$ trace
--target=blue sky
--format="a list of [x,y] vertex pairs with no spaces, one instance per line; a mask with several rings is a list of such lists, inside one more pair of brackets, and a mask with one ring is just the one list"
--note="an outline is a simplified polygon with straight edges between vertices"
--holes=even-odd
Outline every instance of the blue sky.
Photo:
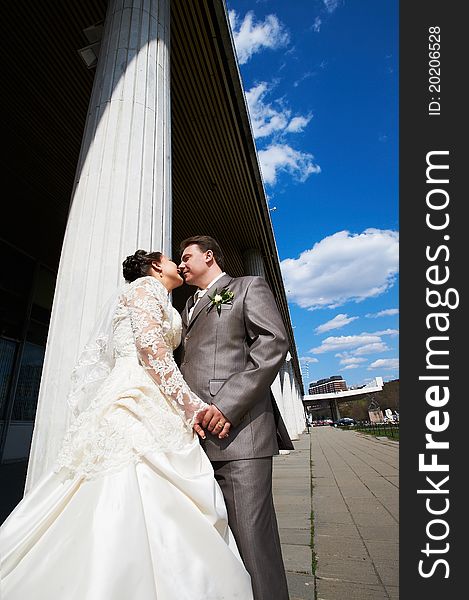
[[270,206],[272,219],[306,392],[309,381],[341,374],[350,386],[361,385],[380,375],[386,381],[399,378],[398,355],[399,314],[398,295],[398,48],[398,0],[226,0],[261,169]]

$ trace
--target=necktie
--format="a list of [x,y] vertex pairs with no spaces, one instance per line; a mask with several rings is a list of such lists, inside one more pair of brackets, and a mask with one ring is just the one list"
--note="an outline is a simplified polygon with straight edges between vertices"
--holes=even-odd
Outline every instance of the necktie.
[[[187,308],[188,312],[191,310],[195,303],[195,295],[191,295],[188,300],[188,303]],[[196,293],[197,295],[197,292]]]
[[189,298],[188,309],[188,314],[189,320],[192,316],[192,312],[194,307],[199,297],[199,294],[200,290],[197,290],[194,295]]

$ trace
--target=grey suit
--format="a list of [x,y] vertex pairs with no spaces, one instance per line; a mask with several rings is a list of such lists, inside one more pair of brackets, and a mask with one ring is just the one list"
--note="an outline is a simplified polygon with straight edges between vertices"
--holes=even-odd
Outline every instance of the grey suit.
[[[183,331],[180,369],[191,389],[205,401],[216,405],[232,424],[229,437],[223,440],[208,433],[206,440],[201,442],[214,467],[215,474],[223,491],[228,511],[230,524],[247,569],[252,576],[255,600],[288,600],[288,594],[272,497],[272,455],[278,454],[279,440],[282,448],[293,448],[271,393],[270,387],[284,361],[288,348],[287,336],[272,293],[262,277],[249,277],[233,278],[225,274],[197,304],[188,323],[188,304],[182,313]],[[220,315],[209,299],[216,289],[228,288],[234,295],[232,302],[220,305]]]

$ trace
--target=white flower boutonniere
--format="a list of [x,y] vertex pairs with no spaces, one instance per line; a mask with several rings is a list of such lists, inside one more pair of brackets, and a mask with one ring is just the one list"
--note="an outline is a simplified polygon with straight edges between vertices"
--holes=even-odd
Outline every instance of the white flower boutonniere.
[[216,288],[212,296],[209,295],[209,298],[211,302],[207,310],[208,313],[215,305],[219,316],[221,313],[221,304],[227,304],[231,303],[234,297],[234,293],[226,288],[223,288],[219,293]]

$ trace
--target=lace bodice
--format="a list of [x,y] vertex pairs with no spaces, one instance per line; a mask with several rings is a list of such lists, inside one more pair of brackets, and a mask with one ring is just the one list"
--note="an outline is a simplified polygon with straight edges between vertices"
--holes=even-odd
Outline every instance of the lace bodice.
[[127,305],[129,296],[133,295],[133,288],[137,287],[143,290],[146,284],[146,293],[151,294],[153,288],[157,298],[156,302],[161,305],[157,315],[159,323],[154,325],[161,328],[162,337],[166,345],[169,349],[174,350],[179,346],[181,340],[182,324],[181,318],[178,312],[172,305],[169,299],[168,294],[164,287],[155,280],[154,284],[151,280],[148,284],[145,282],[129,286],[129,290],[122,299],[118,303],[113,321],[113,342],[115,358],[130,356],[138,357],[138,353],[132,325],[131,314]]
[[[108,344],[113,354],[109,373],[92,397],[83,402],[84,409],[75,413],[66,435],[55,469],[65,467],[70,471],[89,477],[120,468],[131,460],[139,459],[147,452],[180,448],[193,438],[192,426],[198,413],[208,407],[187,385],[173,358],[173,351],[180,343],[182,326],[180,315],[172,306],[166,288],[153,277],[143,277],[126,286],[119,298],[112,319],[112,334]],[[84,352],[78,368],[90,361],[90,356],[95,355],[98,344],[90,345]]]
[[196,414],[207,406],[197,395],[192,392],[184,380],[173,358],[173,350],[179,345],[181,337],[181,323],[180,316],[170,303],[166,289],[155,278],[148,276],[139,279],[132,283],[121,297],[116,313],[115,324],[115,352],[131,352],[132,342],[142,365],[167,398],[177,407],[183,410],[186,418],[192,425]]

